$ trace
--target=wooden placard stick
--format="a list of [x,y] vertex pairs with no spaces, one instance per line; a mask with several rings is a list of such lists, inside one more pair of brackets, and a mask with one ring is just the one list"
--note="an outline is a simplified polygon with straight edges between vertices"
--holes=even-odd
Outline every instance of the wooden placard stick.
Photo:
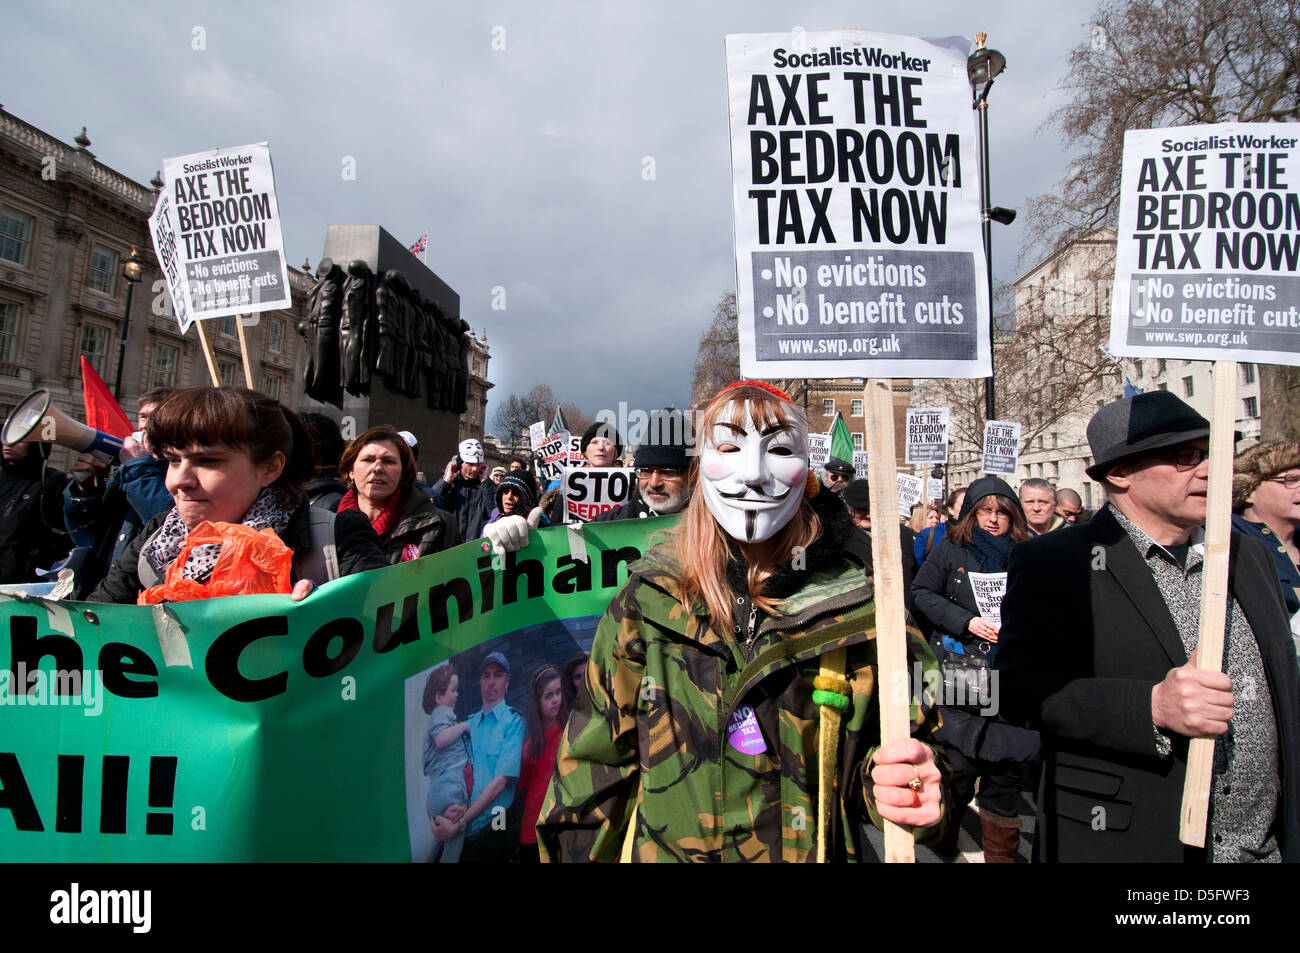
[[235,320],[244,373],[245,385],[250,390],[256,390],[252,369],[252,364],[248,349],[245,328],[243,321],[243,315],[236,315]]
[[[891,378],[867,379],[864,394],[868,459],[868,482],[873,516],[871,537],[876,625],[876,644],[878,669],[877,692],[880,703],[881,745],[910,738],[910,694],[907,669],[905,616],[894,437],[894,415]],[[885,820],[884,825],[885,863],[910,863],[914,861],[914,844],[912,831]]]
[[200,318],[193,321],[196,328],[212,382],[213,387],[220,387],[222,383],[216,364],[213,351],[204,329],[204,322]]
[[[1197,650],[1197,669],[1221,673],[1223,659],[1230,538],[1237,365],[1235,361],[1219,360],[1214,362],[1212,373],[1213,388],[1204,562],[1202,569],[1202,591]],[[1204,848],[1212,780],[1215,737],[1198,737],[1190,740],[1180,818],[1180,842]]]

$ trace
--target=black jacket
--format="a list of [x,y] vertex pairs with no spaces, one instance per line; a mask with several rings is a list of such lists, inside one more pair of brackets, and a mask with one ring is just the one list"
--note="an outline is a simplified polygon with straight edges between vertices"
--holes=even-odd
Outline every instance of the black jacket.
[[979,561],[975,554],[945,538],[938,543],[917,571],[911,588],[917,612],[937,634],[950,635],[963,643],[978,648],[980,641],[966,628],[973,617],[980,615],[968,573],[981,571]]
[[472,484],[457,477],[450,484],[440,478],[431,489],[432,498],[442,500],[446,510],[454,516],[460,541],[478,539],[492,512],[497,485],[488,478]]
[[0,583],[24,583],[36,581],[35,568],[46,569],[67,554],[72,544],[65,531],[62,513],[62,491],[67,479],[61,471],[49,467],[42,473],[42,458],[38,447],[31,445],[27,458],[14,461],[4,460],[0,471]]
[[414,487],[407,491],[402,514],[396,526],[379,541],[391,565],[402,561],[402,551],[409,544],[416,544],[418,548],[417,558],[451,548],[461,542],[454,517],[449,513],[437,508],[432,499],[424,492]]
[[[1152,688],[1173,668],[1188,662],[1181,638],[1148,566],[1108,507],[1086,522],[1019,543],[1012,551],[997,658],[1004,715],[1041,729],[1045,770],[1035,844],[1035,856],[1046,861],[1112,861],[1177,862],[1204,857],[1202,850],[1184,847],[1178,839],[1180,808],[1186,767],[1187,739],[1174,735],[1172,756],[1156,755],[1151,709]],[[1257,641],[1276,715],[1281,784],[1277,833],[1284,861],[1300,861],[1300,674],[1270,554],[1256,541],[1234,532],[1231,537],[1228,588],[1242,608]],[[1095,829],[1096,807],[1105,807],[1105,828]]]
[[[390,564],[369,521],[359,510],[349,510],[335,515],[334,536],[340,574],[344,576],[384,567]],[[168,514],[161,514],[146,524],[87,600],[93,602],[134,604],[142,587],[138,573],[139,553],[144,544],[162,524]],[[309,506],[304,503],[295,510],[282,538],[294,553],[292,580],[299,581],[301,567],[311,549]]]

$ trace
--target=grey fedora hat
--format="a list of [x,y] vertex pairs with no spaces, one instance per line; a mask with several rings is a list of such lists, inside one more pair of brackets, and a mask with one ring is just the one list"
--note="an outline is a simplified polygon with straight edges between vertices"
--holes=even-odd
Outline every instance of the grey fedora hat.
[[1087,427],[1087,437],[1095,462],[1085,471],[1091,479],[1101,482],[1113,466],[1125,460],[1153,451],[1208,436],[1210,429],[1209,421],[1173,394],[1166,391],[1152,391],[1114,402],[1103,407],[1093,416]]

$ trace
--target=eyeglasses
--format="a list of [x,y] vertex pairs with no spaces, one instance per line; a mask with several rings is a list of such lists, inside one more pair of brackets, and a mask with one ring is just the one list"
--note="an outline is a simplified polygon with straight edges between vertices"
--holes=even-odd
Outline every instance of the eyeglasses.
[[1167,459],[1172,459],[1176,468],[1181,471],[1192,469],[1208,458],[1208,449],[1194,448],[1182,448],[1164,455]]
[[646,479],[656,474],[665,481],[680,480],[685,476],[685,468],[670,466],[648,466],[636,468],[636,473],[639,479]]
[[1289,473],[1282,476],[1266,478],[1265,482],[1276,482],[1281,484],[1288,489],[1293,489],[1300,486],[1300,473]]

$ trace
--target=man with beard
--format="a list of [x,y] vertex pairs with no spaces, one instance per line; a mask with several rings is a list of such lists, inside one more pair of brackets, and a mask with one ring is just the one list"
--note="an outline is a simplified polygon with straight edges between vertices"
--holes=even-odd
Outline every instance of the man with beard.
[[636,451],[637,486],[629,501],[594,518],[598,522],[668,515],[681,512],[689,498],[689,461],[687,456],[683,418],[675,410],[652,413],[648,438]]

